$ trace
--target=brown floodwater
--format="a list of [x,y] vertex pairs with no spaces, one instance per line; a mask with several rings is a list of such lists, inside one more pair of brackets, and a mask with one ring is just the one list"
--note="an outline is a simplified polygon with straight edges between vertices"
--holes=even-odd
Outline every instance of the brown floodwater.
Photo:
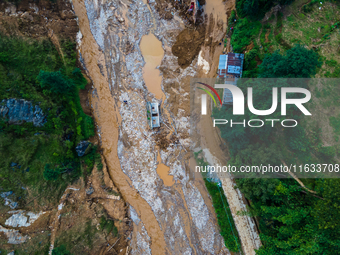
[[163,181],[165,186],[172,186],[175,182],[173,178],[173,176],[169,175],[170,168],[164,164],[161,163],[161,158],[159,152],[158,155],[157,160],[159,163],[157,167],[157,173],[159,176]]
[[161,88],[162,77],[159,70],[156,67],[160,65],[164,55],[164,51],[162,47],[162,43],[155,37],[155,35],[150,32],[148,35],[144,35],[141,40],[140,44],[140,48],[145,62],[145,65],[143,69],[143,76],[144,80],[149,92],[155,95],[156,99],[161,99],[165,96]]
[[[164,235],[150,206],[139,194],[132,184],[130,179],[124,173],[121,168],[117,152],[117,147],[119,131],[119,122],[120,116],[114,99],[109,88],[108,78],[102,75],[98,65],[99,62],[104,69],[106,68],[104,54],[98,48],[98,46],[91,32],[88,18],[86,8],[83,0],[73,0],[74,10],[78,18],[79,27],[83,36],[80,50],[92,81],[93,85],[97,92],[98,97],[92,97],[91,102],[94,108],[94,115],[96,122],[100,128],[100,132],[102,143],[103,154],[105,158],[111,179],[119,190],[126,202],[135,208],[144,225],[151,240],[151,246],[152,254],[166,254],[166,244],[164,239]],[[104,70],[104,74],[108,73]]]

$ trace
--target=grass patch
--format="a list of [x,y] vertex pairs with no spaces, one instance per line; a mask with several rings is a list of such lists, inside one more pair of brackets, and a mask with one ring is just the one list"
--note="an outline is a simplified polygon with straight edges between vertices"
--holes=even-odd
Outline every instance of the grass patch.
[[107,217],[103,215],[100,219],[100,229],[106,232],[107,235],[111,233],[112,233],[114,237],[118,236],[118,230],[116,226],[114,224],[114,220],[110,219]]
[[[219,226],[220,230],[220,233],[224,239],[226,247],[233,252],[237,252],[241,250],[240,239],[239,241],[238,233],[236,229],[230,209],[222,188],[220,187],[218,183],[211,182],[203,172],[202,174],[204,178],[205,185],[212,199],[213,207],[214,207]],[[200,155],[201,151],[193,154],[198,165],[204,167],[208,165]]]

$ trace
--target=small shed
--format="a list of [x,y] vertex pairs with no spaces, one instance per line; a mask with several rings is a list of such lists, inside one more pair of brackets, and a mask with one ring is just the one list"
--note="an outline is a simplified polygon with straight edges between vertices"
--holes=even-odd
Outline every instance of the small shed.
[[[223,79],[225,84],[229,84],[237,86],[237,79],[242,77],[243,66],[244,58],[244,54],[240,53],[229,53],[225,55],[220,55],[218,71],[218,78],[222,78]],[[231,94],[230,90],[226,89],[224,89],[223,94],[223,104],[232,104],[233,100],[232,94]]]
[[218,77],[221,78],[234,78],[232,77],[241,78],[242,76],[243,65],[244,59],[244,54],[240,53],[229,53],[225,55],[220,55],[218,71]]

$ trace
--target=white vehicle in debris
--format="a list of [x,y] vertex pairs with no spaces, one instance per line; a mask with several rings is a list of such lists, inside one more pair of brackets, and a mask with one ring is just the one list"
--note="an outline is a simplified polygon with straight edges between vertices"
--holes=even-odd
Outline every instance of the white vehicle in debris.
[[147,116],[149,125],[151,129],[156,127],[160,127],[159,110],[159,105],[160,104],[156,103],[147,102]]

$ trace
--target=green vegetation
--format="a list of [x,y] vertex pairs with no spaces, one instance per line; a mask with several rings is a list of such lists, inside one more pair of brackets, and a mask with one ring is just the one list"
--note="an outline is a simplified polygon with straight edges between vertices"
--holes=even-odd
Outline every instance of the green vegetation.
[[41,40],[25,39],[0,35],[0,100],[11,98],[31,100],[33,106],[39,105],[47,117],[47,121],[43,127],[36,127],[31,123],[24,123],[17,125],[8,123],[6,119],[0,118],[0,159],[2,163],[0,167],[0,180],[2,191],[13,191],[15,195],[14,201],[18,201],[21,207],[34,205],[29,203],[33,198],[39,205],[56,204],[66,186],[83,174],[81,168],[86,167],[89,173],[92,169],[95,161],[98,157],[94,146],[88,155],[79,158],[74,147],[82,140],[94,135],[94,126],[92,118],[84,113],[81,107],[78,93],[80,89],[84,89],[87,82],[76,65],[76,57],[75,44],[69,41],[61,41],[62,58],[50,40]]
[[261,29],[261,25],[260,21],[252,22],[246,18],[242,19],[239,19],[236,23],[231,39],[231,43],[233,46],[233,50],[236,52],[242,52],[242,51],[246,49],[244,48],[252,42]]
[[283,56],[277,51],[270,55],[266,55],[262,63],[259,67],[259,78],[280,78],[284,77],[291,78],[304,78],[312,76],[316,74],[316,68],[321,67],[321,63],[318,59],[318,55],[313,51],[307,49],[300,45],[297,45],[291,49],[287,50]]
[[76,227],[71,229],[58,237],[56,240],[55,245],[58,247],[63,247],[67,250],[76,255],[79,249],[84,249],[85,246],[88,249],[92,250],[95,245],[96,247],[96,241],[101,240],[99,234],[98,236],[98,231],[95,224],[93,224],[93,220],[90,218],[78,219],[80,221]]
[[[237,252],[241,250],[240,239],[239,241],[238,233],[236,229],[230,209],[222,188],[220,188],[219,183],[212,182],[208,177],[207,179],[206,173],[201,172],[204,178],[205,185],[212,199],[213,207],[214,207],[220,229],[220,233],[224,239],[226,247],[233,252]],[[200,155],[201,151],[194,154],[196,161],[199,166],[207,167],[208,165]]]
[[[234,52],[245,52],[243,77],[278,78],[340,77],[340,55],[339,44],[340,40],[339,17],[340,9],[339,2],[331,1],[312,1],[308,3],[298,0],[285,7],[282,12],[260,22],[265,13],[271,6],[265,1],[244,1],[237,1],[237,13],[228,22],[229,27],[234,27],[230,37]],[[300,179],[306,187],[317,192],[315,196],[303,189],[295,180],[289,179],[235,179],[238,186],[250,203],[250,213],[259,224],[260,234],[263,245],[256,253],[261,255],[284,254],[340,254],[339,225],[337,221],[339,215],[338,211],[340,186],[340,179]],[[303,164],[338,163],[339,149],[340,124],[339,120],[340,114],[338,103],[339,87],[337,83],[332,81],[305,84],[296,80],[292,82],[282,78],[274,87],[307,87],[313,95],[312,100],[306,106],[313,113],[313,117],[306,118],[293,108],[287,108],[287,115],[300,122],[296,128],[284,129],[280,126],[274,127],[253,128],[236,126],[231,128],[226,125],[220,125],[221,135],[228,143],[231,158],[228,163],[235,166],[269,164],[273,166],[282,164],[281,159],[288,164]],[[246,96],[247,87],[253,87],[253,101],[255,109],[270,109],[274,83],[270,80],[260,83],[255,80],[239,81],[238,85]],[[214,109],[213,116],[218,119],[232,119],[236,121],[265,118],[261,116],[255,116],[246,109],[245,116],[232,116],[232,107],[223,106],[219,109]],[[265,117],[269,119],[283,119],[279,112]],[[254,24],[247,24],[250,19]]]
[[61,245],[61,246],[54,248],[52,252],[52,255],[72,255],[66,248],[64,245]]
[[271,0],[237,0],[236,3],[237,12],[240,17],[249,17],[253,19],[262,19],[265,14],[275,3],[278,4],[283,5],[288,4],[293,1],[291,0],[280,0],[275,2]]
[[100,219],[100,228],[101,230],[105,230],[107,234],[108,234],[112,233],[114,237],[118,235],[118,230],[116,226],[115,227],[114,222],[113,220],[108,218],[108,217],[103,215]]

